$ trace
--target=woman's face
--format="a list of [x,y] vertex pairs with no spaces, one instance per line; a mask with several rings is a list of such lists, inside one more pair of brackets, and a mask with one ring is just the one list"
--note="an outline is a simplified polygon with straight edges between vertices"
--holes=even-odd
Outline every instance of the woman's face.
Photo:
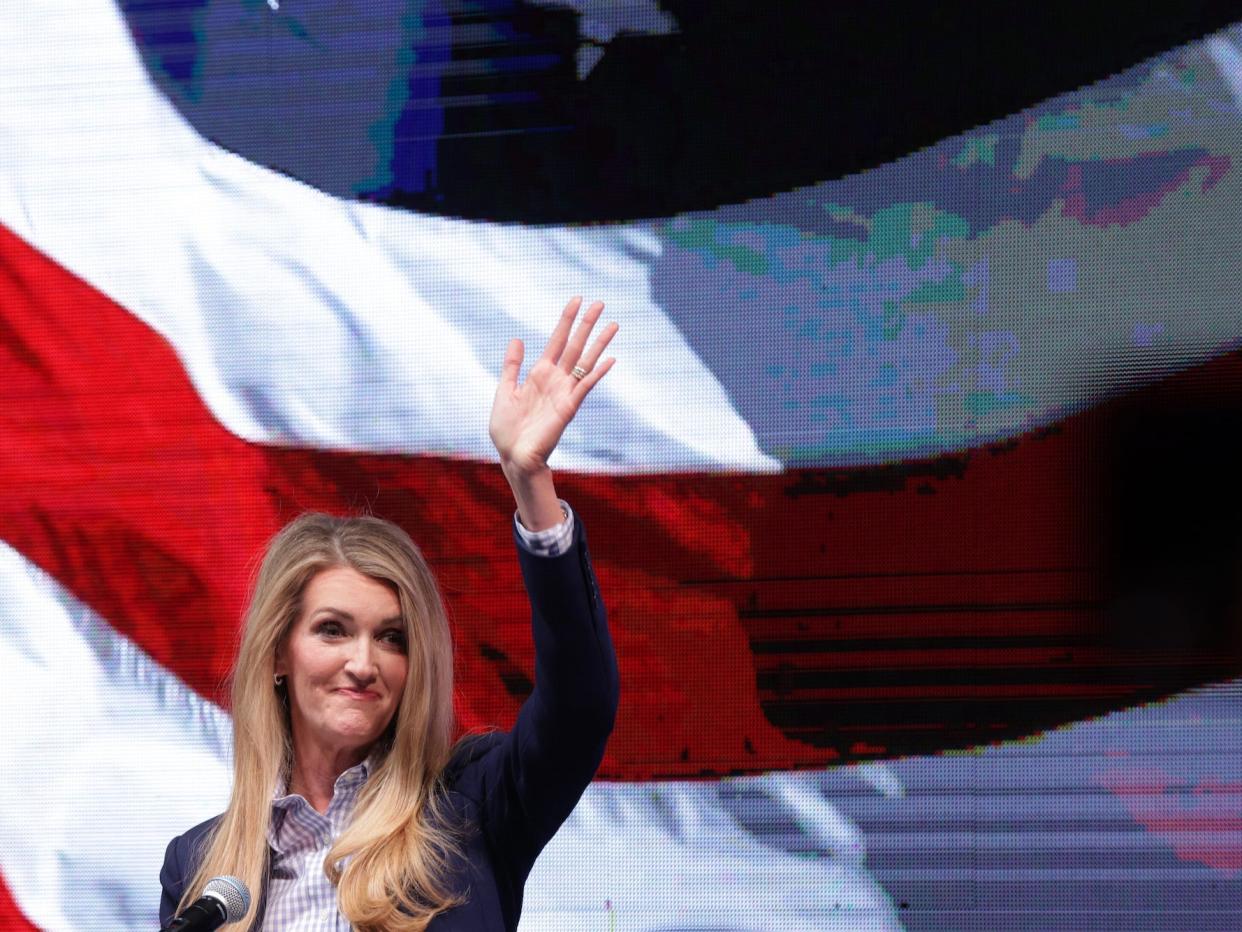
[[386,584],[344,565],[321,570],[305,587],[299,615],[277,653],[276,673],[286,676],[295,755],[307,754],[309,741],[316,752],[334,756],[347,753],[361,760],[387,727],[396,712],[403,691],[408,665],[406,638],[397,594]]

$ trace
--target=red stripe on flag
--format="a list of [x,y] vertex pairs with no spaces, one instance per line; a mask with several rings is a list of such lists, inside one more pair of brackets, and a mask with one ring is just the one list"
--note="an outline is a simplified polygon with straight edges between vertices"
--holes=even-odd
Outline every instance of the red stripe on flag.
[[10,893],[2,878],[0,878],[0,928],[8,932],[39,932],[39,928],[27,920]]

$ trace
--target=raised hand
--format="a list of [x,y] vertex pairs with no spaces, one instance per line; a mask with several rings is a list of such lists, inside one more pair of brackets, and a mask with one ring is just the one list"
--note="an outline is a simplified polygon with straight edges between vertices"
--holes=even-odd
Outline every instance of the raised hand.
[[490,418],[489,432],[510,482],[546,471],[548,459],[585,397],[614,364],[615,358],[599,359],[619,328],[616,323],[608,324],[587,349],[587,341],[604,308],[603,303],[596,301],[589,306],[575,331],[573,327],[583,300],[576,296],[567,305],[542,355],[519,385],[519,375],[524,353],[523,341],[514,338],[508,346]]

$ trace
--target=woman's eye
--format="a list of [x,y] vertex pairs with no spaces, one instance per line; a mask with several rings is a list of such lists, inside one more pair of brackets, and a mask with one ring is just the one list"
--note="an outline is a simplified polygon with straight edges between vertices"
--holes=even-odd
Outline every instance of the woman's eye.
[[343,634],[343,627],[339,622],[333,621],[324,621],[319,624],[316,629],[317,633],[324,636],[333,637],[339,636]]
[[381,634],[381,640],[394,646],[404,649],[406,644],[404,632],[398,629],[389,629]]

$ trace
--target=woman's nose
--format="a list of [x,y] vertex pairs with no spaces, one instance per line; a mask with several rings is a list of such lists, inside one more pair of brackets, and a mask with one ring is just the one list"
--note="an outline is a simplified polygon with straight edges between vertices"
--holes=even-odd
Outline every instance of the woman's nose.
[[355,638],[346,663],[346,672],[356,679],[363,681],[369,681],[376,677],[375,646],[370,637],[363,636]]

